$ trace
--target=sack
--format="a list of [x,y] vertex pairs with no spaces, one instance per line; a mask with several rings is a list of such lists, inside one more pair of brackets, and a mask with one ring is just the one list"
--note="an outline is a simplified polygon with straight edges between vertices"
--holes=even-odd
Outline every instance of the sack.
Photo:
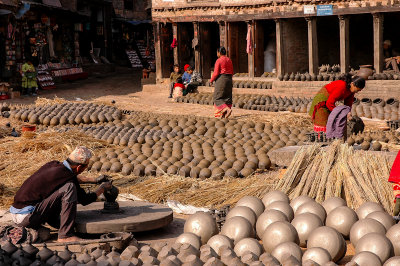
[[8,241],[10,238],[11,242],[15,245],[17,244],[30,243],[35,243],[38,239],[38,233],[36,230],[28,228],[16,226],[12,226],[10,225],[8,226],[0,226],[0,236],[2,241]]

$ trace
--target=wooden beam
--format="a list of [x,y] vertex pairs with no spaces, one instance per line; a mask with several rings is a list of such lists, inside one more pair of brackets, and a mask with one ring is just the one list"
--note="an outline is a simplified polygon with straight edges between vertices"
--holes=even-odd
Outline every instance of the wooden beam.
[[306,19],[308,27],[308,47],[309,67],[309,71],[310,75],[317,75],[318,73],[319,62],[318,57],[318,49],[317,32],[316,17],[306,17]]
[[201,43],[199,22],[193,22],[194,32],[194,39],[196,39],[197,37],[198,43],[198,44],[195,48],[194,46],[195,60],[195,70],[201,73],[201,52],[200,54],[201,48],[200,50]]
[[277,19],[275,20],[276,26],[276,60],[277,76],[284,75],[285,71],[286,71],[285,67],[284,56],[284,44],[283,35],[284,21],[281,19]]
[[374,40],[373,39],[374,47],[374,67],[376,71],[376,73],[380,73],[383,72],[384,61],[383,46],[383,14],[379,13],[374,13],[373,16],[373,32],[374,32],[373,36]]
[[162,52],[161,45],[161,23],[157,22],[155,23],[153,23],[154,35],[155,52],[156,66],[156,82],[158,83],[162,81],[162,59],[161,50]]
[[[178,46],[173,49],[174,60],[174,64],[179,65],[179,58],[178,47],[180,46]],[[172,24],[173,34],[173,38],[175,38],[179,43],[178,36],[178,25],[175,23]]]
[[349,71],[350,61],[350,52],[349,25],[349,18],[346,16],[339,16],[339,21],[340,41],[340,61],[341,73],[345,73]]
[[[251,45],[252,45],[250,54],[249,52],[248,54],[248,69],[249,77],[254,77],[255,73],[254,68],[254,23],[251,21],[247,21],[247,30],[251,29],[251,36],[250,34],[251,41]],[[247,43],[247,38],[246,40]],[[247,37],[247,35],[245,36]]]
[[227,48],[227,26],[225,21],[219,21],[218,24],[219,24],[220,38],[220,46],[223,47]]
[[[269,11],[265,12],[261,12],[254,14],[240,14],[218,15],[205,15],[175,16],[168,19],[178,22],[190,22],[195,19],[199,21],[206,22],[224,21],[229,22],[234,22],[250,20],[280,19],[291,18],[300,18],[304,17],[303,11],[298,11],[288,12],[278,11],[276,12]],[[364,14],[394,12],[400,12],[400,6],[398,3],[397,5],[360,7],[352,7],[333,9],[333,15],[345,15]],[[153,13],[153,21],[167,22],[167,19],[164,17],[160,17],[155,13]],[[195,11],[191,10],[191,12],[197,12]]]

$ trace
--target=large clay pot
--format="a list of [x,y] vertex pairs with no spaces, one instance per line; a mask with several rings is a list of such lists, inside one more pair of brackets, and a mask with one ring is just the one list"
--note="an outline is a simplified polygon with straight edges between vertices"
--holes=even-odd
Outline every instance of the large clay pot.
[[357,74],[357,76],[363,77],[363,78],[367,80],[369,76],[371,76],[373,73],[373,69],[372,65],[362,65],[361,64],[360,69]]
[[386,102],[382,99],[381,98],[377,98],[375,99],[374,99],[372,103],[373,103],[373,106],[379,106],[383,107],[384,106]]
[[389,98],[386,102],[386,105],[397,107],[399,106],[399,104],[398,100],[397,100],[393,98]]
[[372,104],[372,102],[370,98],[362,98],[361,100],[361,104],[367,106],[371,106]]

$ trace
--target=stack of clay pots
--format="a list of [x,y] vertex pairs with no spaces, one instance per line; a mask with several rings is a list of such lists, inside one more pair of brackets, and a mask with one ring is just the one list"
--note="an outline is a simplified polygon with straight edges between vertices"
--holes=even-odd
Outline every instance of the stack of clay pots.
[[399,102],[397,99],[391,98],[386,101],[380,98],[373,99],[367,98],[363,98],[360,100],[356,100],[353,105],[352,111],[352,115],[356,115],[356,116],[369,118],[383,120],[398,120],[400,116]]
[[65,125],[69,124],[73,125],[97,123],[102,122],[110,122],[122,119],[122,112],[114,107],[89,103],[62,103],[64,104],[50,105],[46,105],[29,107],[16,109],[11,111],[11,118],[12,118],[33,124],[41,124],[47,126]]
[[[312,102],[312,98],[298,97],[281,97],[265,95],[243,94],[239,94],[233,96],[233,106],[239,108],[251,110],[268,111],[272,112],[287,111],[299,113],[304,113],[308,112]],[[176,102],[187,103],[202,104],[209,105],[213,105],[213,95],[208,93],[199,93],[197,94],[189,94],[185,96],[176,98]]]
[[[272,191],[264,196],[262,200],[248,196],[243,198],[228,212],[225,223],[218,235],[217,227],[210,214],[202,212],[195,213],[186,221],[183,233],[175,242],[189,245],[198,251],[196,255],[206,265],[337,265],[346,254],[347,248],[345,240],[349,240],[355,248],[356,253],[352,260],[353,265],[372,265],[376,266],[389,265],[399,265],[400,257],[394,257],[400,255],[400,225],[396,225],[392,216],[386,212],[380,204],[369,202],[364,203],[355,211],[348,207],[343,199],[335,197],[327,199],[321,204],[306,196],[300,196],[290,201],[287,195],[279,191]],[[206,264],[211,258],[220,264]]]

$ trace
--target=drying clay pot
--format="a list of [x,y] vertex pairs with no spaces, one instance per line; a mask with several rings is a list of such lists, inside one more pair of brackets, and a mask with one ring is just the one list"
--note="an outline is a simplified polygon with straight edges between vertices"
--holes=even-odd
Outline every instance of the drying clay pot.
[[185,233],[189,232],[193,233],[199,237],[200,237],[202,245],[206,244],[210,238],[218,233],[218,228],[215,220],[211,215],[211,214],[204,212],[198,212],[193,215],[190,216],[186,221],[184,227],[184,231]]
[[336,262],[343,258],[346,253],[347,248],[346,243],[342,235],[334,229],[326,226],[317,228],[313,231],[309,237],[307,244],[307,249],[317,247],[322,248],[328,251],[331,256],[333,261]]
[[360,219],[364,219],[369,214],[376,211],[385,211],[381,205],[377,203],[373,202],[365,202],[358,208],[357,208],[356,212],[359,218]]
[[386,230],[389,230],[394,224],[395,226],[395,219],[394,221],[393,216],[390,215],[386,212],[376,211],[378,212],[375,212],[368,214],[366,218],[370,218],[375,220],[379,222],[384,226]]
[[263,202],[259,199],[255,197],[251,196],[246,196],[242,198],[237,202],[236,206],[244,206],[248,207],[254,211],[258,218],[261,214],[262,214],[265,208]]
[[389,239],[384,235],[377,233],[369,233],[361,238],[357,244],[356,247],[356,254],[360,253],[364,251],[368,251],[373,253],[379,257],[381,261],[385,261],[394,255],[393,246]]
[[322,203],[322,207],[323,206],[325,210],[327,215],[333,210],[338,207],[345,206],[347,206],[346,202],[344,199],[337,197],[333,197],[326,200]]
[[176,241],[174,242],[183,244],[187,243],[191,245],[197,249],[200,249],[201,245],[201,242],[199,237],[193,233],[187,232],[182,234],[176,239]]
[[265,207],[266,207],[272,203],[274,202],[281,201],[289,203],[289,199],[287,195],[284,193],[280,191],[272,191],[268,193],[263,197],[262,201]]
[[290,206],[291,206],[294,212],[296,212],[299,207],[305,203],[306,203],[310,201],[314,201],[313,199],[307,196],[300,196],[294,199],[290,202]]
[[294,226],[287,222],[282,222],[278,221],[273,223],[265,229],[262,239],[263,244],[265,251],[270,253],[280,244],[286,242],[293,242],[297,244],[299,243],[299,239],[298,234]]
[[355,211],[352,209],[346,206],[342,206],[335,209],[328,214],[326,221],[326,225],[337,230],[338,232],[342,234],[345,239],[349,239],[350,233],[350,231],[353,225],[358,221],[358,217]]
[[261,214],[256,223],[256,228],[257,236],[261,239],[264,232],[267,227],[273,223],[279,221],[284,221],[288,222],[288,219],[286,215],[280,211],[276,210],[267,210],[262,214]]
[[320,218],[322,222],[325,222],[326,216],[326,212],[322,205],[314,201],[312,202],[308,202],[300,206],[297,210],[295,214],[295,216],[299,215],[303,213],[312,213],[316,215]]
[[393,226],[387,231],[386,236],[391,242],[394,247],[394,252],[395,256],[400,256],[400,224],[397,224]]
[[207,243],[220,257],[221,255],[221,254],[220,250],[222,246],[227,246],[225,247],[233,248],[234,246],[233,241],[225,235],[220,234],[212,237],[211,237]]
[[330,262],[332,258],[331,257],[329,253],[329,252],[322,248],[316,247],[312,248],[310,248],[305,251],[303,255],[302,260],[303,264],[308,260],[310,260],[318,264],[319,265],[326,265],[324,264]]
[[274,257],[280,262],[284,265],[289,265],[285,263],[284,262],[285,256],[289,255],[294,257],[296,260],[300,262],[302,257],[302,252],[300,247],[296,244],[292,242],[284,242],[286,243],[282,243],[275,247],[271,254]]
[[400,256],[397,256],[393,257],[387,260],[384,264],[384,266],[395,266],[400,265]]
[[385,235],[386,231],[385,227],[382,224],[375,220],[369,218],[365,218],[365,219],[360,220],[353,225],[350,231],[350,240],[354,247],[357,247],[358,241],[364,236],[370,233],[377,233],[383,235]]
[[373,253],[366,251],[364,251],[357,254],[352,258],[351,262],[354,262],[358,264],[356,265],[375,266],[381,266],[382,264],[382,263],[379,257]]
[[254,235],[254,231],[253,227],[250,223],[249,221],[242,217],[238,216],[227,219],[221,230],[221,234],[226,236],[233,240],[234,244],[238,243],[241,239],[251,237],[255,236]]
[[300,246],[304,248],[306,245],[310,234],[316,229],[324,225],[320,218],[316,215],[312,213],[304,213],[296,216],[291,223],[296,229],[298,233],[300,242]]
[[256,223],[257,217],[253,210],[248,207],[244,206],[239,206],[235,207],[231,210],[229,212],[227,216],[226,217],[227,220],[233,217],[240,216],[244,218],[249,221],[252,226],[254,227]]
[[252,238],[245,238],[241,240],[235,245],[234,250],[237,256],[242,257],[242,255],[246,252],[250,252],[257,256],[257,259],[263,252],[263,248],[259,242],[256,239]]
[[266,210],[272,210],[272,209],[280,211],[285,214],[288,220],[288,221],[292,221],[294,217],[293,209],[292,208],[289,204],[289,203],[281,201],[277,201],[270,204],[266,207]]

